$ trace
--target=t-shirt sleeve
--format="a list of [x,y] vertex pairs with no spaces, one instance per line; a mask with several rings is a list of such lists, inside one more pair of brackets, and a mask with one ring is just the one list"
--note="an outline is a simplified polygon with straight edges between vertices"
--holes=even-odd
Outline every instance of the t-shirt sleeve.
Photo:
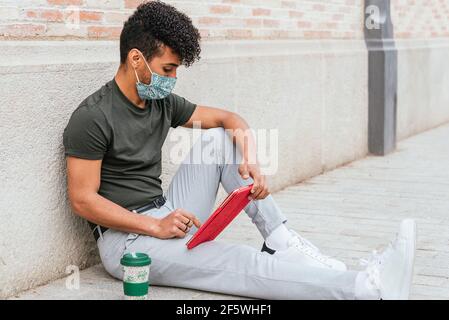
[[171,127],[175,128],[183,125],[188,122],[188,121],[196,109],[196,105],[190,102],[184,98],[172,93],[168,97],[172,110]]
[[81,106],[73,113],[63,133],[63,142],[66,156],[72,156],[85,159],[96,160],[102,159],[108,148],[109,141],[108,126],[105,116],[99,110],[95,110],[90,107],[85,106]]

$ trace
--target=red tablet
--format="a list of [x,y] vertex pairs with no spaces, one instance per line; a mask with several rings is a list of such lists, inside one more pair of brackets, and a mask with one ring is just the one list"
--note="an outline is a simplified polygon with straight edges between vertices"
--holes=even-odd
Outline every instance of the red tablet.
[[253,185],[249,185],[235,190],[231,193],[228,196],[215,211],[199,229],[187,243],[187,247],[189,250],[204,242],[212,240],[216,238],[246,206],[250,201],[248,198]]

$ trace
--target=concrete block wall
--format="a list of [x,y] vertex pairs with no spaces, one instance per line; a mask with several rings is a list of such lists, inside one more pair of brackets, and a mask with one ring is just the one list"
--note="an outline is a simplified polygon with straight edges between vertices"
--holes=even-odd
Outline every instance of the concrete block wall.
[[401,140],[419,133],[449,122],[449,65],[446,60],[449,56],[449,38],[431,38],[429,39],[401,39],[397,40],[396,45],[398,52],[398,86],[397,101],[398,105],[397,114],[397,139]]
[[445,123],[449,122],[449,92],[448,88],[449,74],[449,65],[445,61],[449,54],[449,1],[445,0],[391,0],[392,18],[396,44],[398,52],[397,138],[401,140]]
[[445,123],[449,122],[449,65],[446,61],[449,54],[449,1],[445,0],[391,0],[392,18],[395,30],[396,46],[398,50],[398,89],[397,100],[398,104],[397,119],[397,139],[401,140]]

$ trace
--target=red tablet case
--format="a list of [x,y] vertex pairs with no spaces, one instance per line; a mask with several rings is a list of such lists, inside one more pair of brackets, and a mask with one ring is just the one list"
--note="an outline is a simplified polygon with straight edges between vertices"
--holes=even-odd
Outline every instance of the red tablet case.
[[248,198],[253,185],[249,185],[235,190],[231,193],[228,196],[216,210],[198,230],[190,240],[186,244],[189,250],[206,241],[214,240],[231,222],[247,205],[250,201]]

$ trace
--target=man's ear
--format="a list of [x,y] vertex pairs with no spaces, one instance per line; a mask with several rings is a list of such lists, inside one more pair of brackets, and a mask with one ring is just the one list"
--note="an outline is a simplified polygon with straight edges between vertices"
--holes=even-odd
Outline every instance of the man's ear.
[[138,50],[134,48],[135,49],[131,49],[128,54],[128,61],[132,68],[137,69],[140,63],[142,58],[141,55]]

